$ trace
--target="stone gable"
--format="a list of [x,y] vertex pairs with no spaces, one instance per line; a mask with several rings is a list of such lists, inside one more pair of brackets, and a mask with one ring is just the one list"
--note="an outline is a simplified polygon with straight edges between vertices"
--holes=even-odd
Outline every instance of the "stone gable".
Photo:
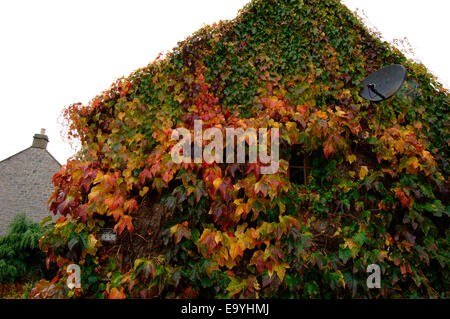
[[53,175],[59,171],[61,166],[51,154],[46,149],[46,144],[37,146],[34,141],[33,146],[6,159],[0,162],[0,235],[6,235],[7,231],[7,226],[14,218],[18,213],[25,212],[28,218],[38,222],[51,214],[47,206],[47,202],[53,190],[52,179]]

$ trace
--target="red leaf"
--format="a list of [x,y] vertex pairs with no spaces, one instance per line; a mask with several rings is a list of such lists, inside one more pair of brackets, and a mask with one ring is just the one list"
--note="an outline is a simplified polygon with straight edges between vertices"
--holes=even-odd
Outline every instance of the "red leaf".
[[231,198],[231,196],[229,192],[233,190],[233,187],[232,182],[230,178],[226,178],[219,186],[216,190],[215,189],[214,195],[218,192],[216,191],[220,191],[221,195],[225,202],[230,202]]
[[48,271],[50,267],[51,257],[51,256],[47,256],[49,257],[46,257],[46,267]]
[[183,294],[185,299],[193,299],[197,298],[198,294],[198,292],[194,289],[191,287],[187,287],[189,288],[186,288]]
[[395,188],[395,192],[398,198],[400,199],[402,206],[407,208],[410,207],[411,203],[411,198],[406,195],[406,193],[401,190],[397,188],[396,190]]
[[143,184],[144,184],[147,178],[150,179],[152,178],[152,174],[148,169],[144,169],[139,175],[140,183]]
[[201,247],[203,245],[207,247],[209,253],[211,253],[213,249],[217,246],[217,243],[215,239],[216,233],[217,232],[210,232],[209,229],[205,229],[199,241]]
[[64,200],[65,201],[63,201],[57,205],[57,210],[60,214],[65,216],[67,215],[67,211],[66,211],[68,204],[68,202]]
[[259,179],[260,173],[260,165],[256,163],[250,163],[247,168],[245,172],[246,175],[252,173],[250,172],[254,172],[257,181]]
[[262,275],[265,266],[264,261],[264,252],[260,250],[256,250],[258,251],[255,251],[250,261],[249,265],[255,265],[257,269],[258,272]]
[[84,222],[86,221],[87,217],[87,208],[86,210],[87,206],[86,205],[82,205],[78,207],[77,214],[81,221]]
[[323,149],[325,157],[328,159],[329,155],[333,153],[334,153],[335,150],[332,143],[331,138],[329,138],[325,144],[324,149]]

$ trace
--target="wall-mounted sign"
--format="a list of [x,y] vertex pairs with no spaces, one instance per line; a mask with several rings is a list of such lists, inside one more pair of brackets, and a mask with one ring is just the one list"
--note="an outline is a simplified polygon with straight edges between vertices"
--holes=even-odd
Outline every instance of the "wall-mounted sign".
[[100,231],[100,240],[101,242],[110,244],[115,243],[117,239],[117,235],[112,228],[102,228]]

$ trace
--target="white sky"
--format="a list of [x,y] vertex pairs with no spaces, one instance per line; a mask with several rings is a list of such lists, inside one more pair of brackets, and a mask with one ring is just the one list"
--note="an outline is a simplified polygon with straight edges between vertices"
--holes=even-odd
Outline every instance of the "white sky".
[[[75,102],[86,103],[109,86],[116,78],[129,75],[133,70],[147,65],[161,52],[171,50],[176,44],[205,24],[209,24],[224,19],[233,19],[248,0],[210,0],[112,1],[78,0],[74,1],[24,0],[0,1],[0,161],[32,145],[32,135],[39,132],[41,128],[46,128],[50,141],[48,149],[63,165],[74,152],[69,144],[61,138],[61,126],[57,121],[64,107]],[[448,16],[450,0],[342,0],[351,10],[362,9],[369,20],[369,25],[377,27],[387,41],[397,38],[407,37],[419,59],[448,87],[450,83],[449,50],[448,34],[450,25]]]

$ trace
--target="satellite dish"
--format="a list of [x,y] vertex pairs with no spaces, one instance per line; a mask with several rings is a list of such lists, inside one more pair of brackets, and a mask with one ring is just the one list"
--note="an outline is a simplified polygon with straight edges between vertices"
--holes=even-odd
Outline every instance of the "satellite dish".
[[386,66],[379,70],[367,76],[363,83],[363,88],[360,93],[360,96],[365,99],[370,101],[377,102],[382,101],[388,99],[398,92],[398,91],[402,86],[406,78],[407,73],[405,68],[401,65],[396,64],[392,65]]

